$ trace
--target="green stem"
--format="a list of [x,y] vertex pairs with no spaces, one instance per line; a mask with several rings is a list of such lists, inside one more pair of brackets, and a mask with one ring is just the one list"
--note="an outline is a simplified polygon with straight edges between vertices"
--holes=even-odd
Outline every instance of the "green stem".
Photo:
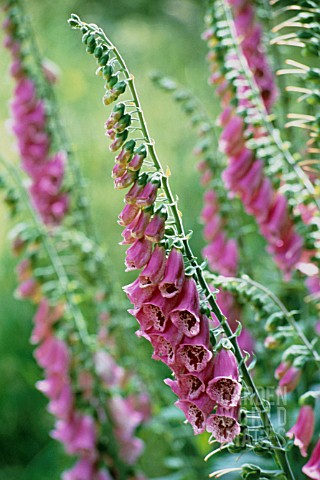
[[284,472],[288,480],[295,480],[287,459],[286,454],[274,430],[268,415],[264,407],[263,402],[245,364],[242,354],[235,337],[234,337],[225,317],[218,306],[193,253],[186,237],[180,214],[177,207],[177,203],[171,191],[168,179],[156,154],[154,143],[149,134],[146,123],[135,86],[133,77],[129,72],[127,67],[122,57],[116,48],[99,27],[79,21],[80,27],[84,26],[100,37],[114,54],[122,69],[128,84],[132,98],[136,108],[142,131],[151,157],[154,163],[155,168],[161,173],[162,181],[162,187],[168,199],[172,213],[176,223],[177,232],[183,243],[186,256],[191,264],[195,269],[198,281],[211,308],[220,322],[226,335],[229,337],[234,349],[235,355],[240,366],[243,378],[253,393],[253,399],[258,411],[265,430],[274,448],[274,455],[277,462]]
[[308,177],[296,162],[287,147],[282,140],[279,131],[274,129],[272,124],[268,119],[269,116],[262,102],[258,87],[256,83],[253,75],[243,54],[235,31],[233,18],[229,7],[225,1],[221,1],[220,4],[224,11],[226,19],[229,25],[229,29],[232,39],[234,48],[242,68],[242,72],[249,84],[250,88],[254,95],[255,105],[259,114],[268,133],[272,139],[274,144],[285,160],[295,173],[300,182],[312,197],[318,209],[320,210],[320,200],[317,195],[314,186]]
[[241,283],[244,281],[249,284],[260,290],[264,293],[270,298],[283,314],[289,324],[296,332],[301,341],[309,351],[315,362],[320,363],[320,357],[311,344],[298,324],[294,319],[291,313],[287,310],[285,306],[277,296],[266,287],[257,282],[253,280],[247,275],[243,275],[241,279],[234,277],[221,277],[226,281],[231,283],[234,282]]
[[[96,352],[95,345],[92,341],[88,332],[85,320],[80,309],[75,305],[68,286],[70,282],[67,275],[58,253],[55,248],[54,241],[50,241],[50,232],[45,229],[31,205],[28,195],[25,190],[15,169],[0,157],[0,162],[10,174],[16,184],[35,225],[40,235],[42,244],[54,269],[57,278],[71,314],[74,320],[74,324],[84,348],[91,359]],[[120,460],[118,443],[114,434],[114,427],[107,402],[109,397],[108,392],[104,393],[97,389],[97,396],[99,400],[99,405],[103,410],[105,414],[101,419],[101,413],[97,405],[92,405],[100,423],[105,423],[111,428],[108,428],[108,447],[116,469],[115,473],[117,480],[127,480],[128,476],[128,467]],[[92,373],[97,385],[101,382],[94,367]]]

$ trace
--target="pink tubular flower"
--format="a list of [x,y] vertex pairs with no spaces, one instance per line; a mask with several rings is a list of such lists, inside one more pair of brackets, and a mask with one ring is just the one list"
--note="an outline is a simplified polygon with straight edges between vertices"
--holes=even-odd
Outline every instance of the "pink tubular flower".
[[216,413],[208,417],[206,425],[207,430],[218,442],[223,443],[228,443],[234,440],[234,439],[240,432],[240,426],[238,422],[239,406],[228,409],[219,406]]
[[212,353],[208,347],[209,345],[209,326],[206,317],[202,317],[203,321],[200,321],[200,332],[195,336],[191,338],[186,337],[179,346],[176,355],[178,364],[182,365],[191,373],[195,372],[198,373],[204,370],[212,357]]
[[167,260],[165,272],[163,280],[159,283],[159,288],[162,295],[167,298],[171,298],[178,294],[181,290],[184,282],[185,277],[184,272],[184,265],[182,253],[178,249],[173,248],[170,253]]
[[136,203],[140,208],[144,208],[149,206],[153,204],[155,200],[157,195],[157,191],[160,185],[158,180],[154,180],[156,181],[150,181],[146,183],[146,184],[136,197]]
[[[16,82],[13,101],[11,103],[11,110],[13,118],[12,129],[16,136],[23,169],[27,172],[31,179],[30,195],[33,205],[39,213],[43,222],[48,225],[56,225],[61,223],[69,208],[69,197],[63,190],[62,185],[65,171],[64,164],[65,152],[57,152],[53,157],[49,157],[52,140],[48,130],[46,110],[44,101],[39,97],[36,85],[32,78],[29,78],[28,70],[24,68],[24,58],[23,49],[18,36],[15,35],[17,27],[14,19],[10,18],[4,27],[8,35],[5,45],[11,52],[13,60],[11,73]],[[46,81],[54,77],[48,75],[48,69],[46,69],[45,77]]]
[[165,380],[165,383],[170,386],[172,390],[179,398],[192,400],[197,399],[200,395],[206,391],[206,385],[209,379],[211,379],[213,374],[213,362],[211,361],[208,365],[206,369],[201,372],[196,374],[192,373],[184,373],[180,374],[178,370],[176,377],[176,380],[168,379]]
[[16,292],[18,297],[21,298],[27,298],[34,299],[38,297],[40,290],[40,286],[38,282],[34,279],[32,278],[28,278],[30,279],[26,280],[19,285],[17,290]]
[[45,339],[35,352],[36,359],[40,366],[50,372],[67,372],[68,370],[70,358],[67,346],[62,340],[57,339],[51,335]]
[[154,250],[148,263],[139,276],[139,283],[142,289],[152,285],[157,285],[162,279],[164,275],[166,263],[166,257],[164,248],[157,245]]
[[95,447],[96,427],[93,418],[88,415],[73,414],[75,415],[67,420],[58,420],[56,424],[55,429],[51,434],[53,438],[63,443],[67,452],[70,454],[81,454],[85,452],[92,455],[95,451]]
[[312,439],[315,423],[315,417],[313,408],[309,405],[303,405],[300,410],[298,418],[296,424],[286,433],[289,438],[294,438],[294,443],[300,450],[302,456],[307,457],[307,449]]
[[164,332],[158,332],[154,333],[144,332],[140,330],[136,332],[138,336],[143,336],[149,341],[150,341],[154,349],[154,354],[153,352],[152,358],[156,360],[160,360],[164,363],[168,365],[172,368],[177,364],[176,351],[177,353],[177,347],[180,343],[182,339],[183,335],[175,326],[171,324]]
[[130,248],[126,251],[126,259],[125,263],[127,268],[126,271],[128,271],[142,268],[147,264],[150,259],[152,251],[152,243],[148,240],[146,238],[142,238],[135,241]]
[[169,318],[169,313],[174,305],[175,301],[174,299],[169,301],[162,297],[161,293],[157,290],[148,301],[144,302],[138,310],[133,312],[136,318],[144,331],[151,329],[157,331],[162,332],[165,330],[168,318]]
[[166,211],[162,212],[161,210],[160,212],[156,212],[154,216],[147,227],[145,231],[145,234],[146,238],[153,242],[157,243],[161,241],[164,235],[165,227],[165,223],[167,216],[167,215]]
[[138,277],[134,282],[128,285],[123,287],[123,289],[128,297],[130,302],[134,304],[135,308],[139,308],[144,302],[148,301],[156,290],[156,285],[150,285],[141,287],[140,282]]
[[95,474],[95,467],[94,463],[91,458],[83,457],[70,469],[64,472],[62,476],[62,480],[94,480],[98,478]]
[[196,284],[193,278],[186,278],[179,299],[178,303],[170,313],[170,319],[174,325],[188,337],[194,337],[200,332],[200,312],[199,297]]
[[174,404],[178,407],[185,413],[187,419],[191,425],[196,435],[204,432],[206,428],[206,422],[208,414],[212,411],[213,407],[213,403],[211,399],[205,394],[201,394],[198,398],[191,401],[187,399],[179,400]]
[[313,480],[320,480],[320,441],[319,439],[314,449],[308,462],[303,466],[302,471],[303,473]]
[[[278,395],[282,395],[290,392],[294,390],[298,384],[301,376],[301,369],[297,368],[292,365],[290,365],[280,379],[278,388],[277,389],[277,393]],[[277,369],[276,372],[277,374]]]
[[215,357],[214,362],[214,378],[208,382],[207,393],[216,403],[222,407],[228,408],[237,406],[240,402],[241,386],[239,382],[239,376],[236,358],[233,353],[229,350],[222,348]]
[[118,223],[122,226],[126,226],[130,224],[136,217],[140,211],[139,207],[134,204],[133,204],[127,203],[129,204],[126,204],[122,211],[119,215],[119,219]]

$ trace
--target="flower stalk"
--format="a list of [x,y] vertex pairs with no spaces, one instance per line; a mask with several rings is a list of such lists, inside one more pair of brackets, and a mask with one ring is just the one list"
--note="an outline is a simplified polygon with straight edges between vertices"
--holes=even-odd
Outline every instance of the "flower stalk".
[[73,14],[69,21],[72,28],[81,29],[101,41],[114,56],[117,61],[124,76],[132,98],[127,105],[134,108],[138,117],[142,133],[155,169],[160,179],[166,202],[170,209],[174,222],[173,226],[177,238],[176,242],[183,248],[184,254],[188,264],[188,271],[191,272],[196,279],[209,306],[211,311],[215,314],[225,334],[230,340],[244,380],[247,385],[253,392],[252,397],[266,432],[273,447],[273,451],[276,461],[288,480],[295,480],[286,456],[286,450],[282,446],[278,437],[272,426],[270,419],[251,376],[246,366],[235,336],[232,332],[216,302],[214,296],[205,279],[203,271],[192,251],[189,245],[188,237],[185,233],[180,213],[169,185],[169,173],[165,172],[157,157],[155,149],[154,142],[150,137],[135,87],[133,76],[130,74],[122,57],[116,48],[100,28],[93,24],[88,24],[80,20],[78,16]]

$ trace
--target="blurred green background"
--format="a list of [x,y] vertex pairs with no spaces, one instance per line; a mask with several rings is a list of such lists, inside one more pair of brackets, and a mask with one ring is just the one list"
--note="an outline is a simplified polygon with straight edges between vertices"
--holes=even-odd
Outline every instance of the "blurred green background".
[[[184,212],[187,227],[195,231],[194,242],[198,250],[202,246],[201,233],[197,233],[197,221],[201,206],[201,188],[194,180],[195,163],[191,153],[196,137],[190,134],[188,120],[182,116],[178,105],[174,104],[169,97],[156,90],[149,79],[150,72],[157,70],[174,77],[194,90],[204,99],[213,94],[207,84],[206,47],[200,37],[203,26],[204,9],[201,1],[182,0],[108,0],[102,1],[40,0],[26,0],[25,5],[30,15],[41,53],[59,65],[61,72],[57,93],[68,135],[87,181],[92,210],[100,239],[108,246],[120,278],[123,284],[129,283],[132,278],[123,272],[124,250],[118,246],[121,230],[116,223],[116,217],[123,207],[123,192],[114,192],[110,174],[113,162],[104,133],[104,123],[109,113],[102,103],[103,83],[95,74],[95,64],[82,46],[79,32],[72,31],[66,22],[71,12],[77,13],[86,21],[100,24],[122,53],[136,79],[136,83],[151,135],[156,141],[157,151],[164,165],[170,165],[173,188],[180,198],[180,209]],[[1,203],[0,255],[1,259],[0,274],[1,297],[0,320],[0,346],[1,352],[0,375],[0,480],[57,480],[61,471],[73,462],[63,454],[63,448],[48,436],[54,421],[46,411],[47,400],[33,386],[42,375],[34,361],[29,340],[33,307],[27,302],[22,302],[12,298],[16,283],[14,272],[16,260],[11,255],[8,231],[12,226],[6,208]],[[5,123],[9,115],[8,104],[14,86],[8,74],[9,54],[3,49],[0,58],[0,69],[2,73],[0,93],[1,143],[3,156],[10,161],[16,161],[14,141]],[[147,433],[148,451],[142,461],[151,477],[161,477],[171,471],[150,452],[159,451],[159,439]],[[159,368],[159,385],[168,373],[164,368]],[[207,451],[206,438],[202,438],[203,452]],[[163,450],[169,447],[164,443]]]

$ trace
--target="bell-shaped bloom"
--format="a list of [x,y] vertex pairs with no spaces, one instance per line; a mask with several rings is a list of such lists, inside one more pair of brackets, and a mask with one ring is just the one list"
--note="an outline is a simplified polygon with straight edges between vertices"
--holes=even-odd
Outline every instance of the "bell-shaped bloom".
[[68,348],[66,344],[62,340],[58,339],[53,336],[50,336],[43,341],[43,342],[37,349],[35,352],[35,357],[39,365],[46,370],[51,373],[52,372],[64,373],[68,371],[70,358]]
[[126,165],[118,163],[115,163],[114,167],[113,167],[111,175],[112,179],[114,179],[122,177],[122,175],[124,175],[127,170]]
[[169,254],[167,261],[166,266],[164,277],[159,286],[162,296],[167,298],[171,298],[178,294],[181,290],[185,279],[184,268],[183,256],[180,250],[173,248]]
[[179,400],[174,404],[183,411],[188,421],[191,425],[193,429],[195,435],[201,434],[205,431],[206,427],[206,422],[208,414],[212,411],[214,404],[210,398],[205,394],[201,394],[198,398],[192,401],[186,399],[184,400]]
[[159,243],[162,239],[164,235],[165,227],[165,222],[167,218],[167,214],[166,210],[162,211],[160,209],[160,212],[156,212],[155,214],[148,225],[145,231],[145,236],[151,241],[155,243]]
[[183,287],[179,296],[178,304],[175,307],[170,314],[170,319],[174,325],[184,333],[187,337],[193,337],[199,333],[200,329],[200,308],[199,295],[197,290],[197,286],[193,278],[186,278]]
[[140,208],[144,208],[153,205],[155,201],[157,195],[157,191],[161,183],[157,180],[153,180],[155,181],[150,181],[146,183],[146,184],[136,197],[136,203]]
[[60,392],[58,396],[50,401],[48,407],[48,411],[52,414],[61,419],[68,419],[71,414],[73,410],[74,404],[74,396],[71,387],[69,383],[65,383]]
[[214,378],[208,382],[207,393],[216,403],[222,407],[228,408],[237,406],[240,402],[241,386],[239,382],[239,376],[237,362],[235,357],[232,351],[222,348],[215,357],[214,362]]
[[109,388],[119,386],[125,378],[125,372],[121,366],[119,366],[107,352],[103,350],[99,350],[95,355],[94,360],[95,368],[97,374]]
[[203,233],[205,240],[208,242],[212,241],[215,237],[217,233],[221,230],[222,226],[222,219],[220,215],[216,214],[213,218],[209,220],[209,222],[205,225]]
[[129,271],[142,268],[149,262],[151,256],[152,250],[152,243],[144,237],[143,239],[139,239],[134,242],[129,248],[126,253],[126,258],[125,262],[126,266],[126,271]]
[[222,151],[231,154],[232,147],[235,146],[241,142],[243,143],[243,134],[244,124],[243,119],[239,116],[233,115],[228,121],[224,128],[220,138],[219,146]]
[[36,382],[36,388],[49,398],[51,399],[58,398],[65,384],[69,382],[69,378],[67,374],[63,374],[52,372],[47,374],[45,379],[40,381]]
[[95,479],[95,468],[94,463],[90,457],[83,457],[70,469],[62,473],[62,480],[91,480]]
[[16,295],[20,298],[24,298],[37,299],[40,295],[40,286],[38,282],[34,279],[32,278],[28,278],[30,279],[26,280],[19,285],[16,291]]
[[254,215],[257,219],[258,223],[260,224],[266,221],[269,212],[272,204],[273,200],[274,193],[272,189],[272,184],[268,178],[263,178],[263,179],[259,188],[246,206],[246,210],[249,214]]
[[123,289],[128,297],[130,301],[135,307],[135,308],[139,308],[144,302],[148,301],[156,290],[156,285],[147,285],[142,288],[140,284],[139,277],[134,282],[123,287]]
[[148,301],[143,303],[139,309],[133,313],[136,318],[144,331],[152,329],[161,332],[165,330],[169,315],[175,303],[175,299],[165,299],[157,289],[155,293]]
[[239,435],[240,431],[240,426],[238,422],[239,406],[233,407],[229,409],[226,409],[220,406],[219,406],[216,413],[208,417],[206,424],[206,429],[218,442],[223,443],[228,443],[234,440],[235,437]]
[[137,336],[142,336],[152,343],[154,350],[154,354],[153,352],[152,358],[156,360],[160,360],[173,368],[173,365],[176,365],[176,350],[178,346],[182,339],[183,335],[174,325],[170,324],[164,332],[154,333],[145,332],[140,330],[136,332]]
[[119,215],[118,217],[118,221],[119,225],[124,226],[126,226],[130,224],[136,217],[140,211],[139,207],[134,204],[126,204],[122,211]]
[[298,384],[301,376],[301,369],[298,368],[292,365],[291,364],[279,381],[279,385],[276,391],[278,395],[283,395],[290,392],[294,390]]
[[123,230],[122,235],[124,240],[121,244],[126,244],[133,243],[137,239],[143,239],[145,231],[149,223],[151,215],[151,211],[149,209],[145,209],[141,210],[139,214],[135,216],[134,220]]
[[212,357],[212,353],[209,349],[209,328],[208,321],[204,320],[200,322],[200,332],[195,336],[191,338],[185,337],[177,349],[176,355],[177,363],[184,366],[189,373],[198,373],[204,370]]
[[96,429],[94,421],[91,416],[87,415],[74,414],[72,417],[67,420],[58,420],[54,429],[51,433],[52,437],[64,444],[67,453],[72,454],[79,454],[87,452],[89,454],[94,454],[96,437]]
[[142,191],[144,187],[144,184],[136,180],[133,185],[127,193],[126,192],[125,199],[126,203],[132,204],[136,204],[136,201],[137,197]]
[[122,149],[115,159],[115,162],[126,167],[132,156],[133,150],[135,145],[135,141],[131,140],[129,140],[129,141],[125,143]]
[[262,160],[256,160],[248,171],[237,183],[236,190],[240,192],[241,198],[245,205],[249,203],[259,189],[263,179],[263,167],[264,165]]
[[134,465],[137,459],[140,457],[144,450],[144,443],[141,439],[136,437],[125,439],[119,441],[119,454],[123,461],[125,461],[129,465]]
[[139,276],[139,283],[141,288],[145,288],[152,285],[157,285],[163,278],[165,270],[166,262],[166,256],[164,248],[157,245],[154,250],[148,263]]
[[307,449],[312,439],[314,431],[315,421],[315,417],[313,408],[309,405],[303,405],[300,410],[296,424],[286,433],[289,438],[294,438],[294,443],[300,450],[302,456],[307,457]]
[[128,439],[132,437],[136,428],[142,423],[143,417],[141,413],[134,409],[129,399],[128,398],[124,398],[118,395],[114,395],[109,401],[109,407],[111,416],[114,423],[117,436],[120,439]]
[[319,439],[314,449],[308,462],[303,466],[302,471],[307,477],[313,480],[320,480],[320,439]]
[[291,365],[292,364],[288,361],[284,361],[279,364],[275,371],[275,378],[279,380],[282,378],[289,369]]
[[188,373],[176,374],[176,379],[174,380],[169,378],[164,381],[180,399],[194,400],[198,398],[201,394],[205,392],[206,388],[207,381],[213,376],[213,361],[211,360],[203,371],[198,373]]
[[119,190],[124,189],[128,187],[135,181],[137,177],[136,172],[134,172],[126,170],[123,174],[123,175],[115,177],[114,182],[114,188]]
[[147,155],[147,151],[145,146],[143,143],[134,153],[133,157],[132,158],[128,164],[128,169],[136,171],[140,170],[141,166],[142,166],[143,162]]
[[273,241],[282,237],[282,235],[288,227],[289,218],[288,217],[288,211],[287,200],[282,194],[278,194],[274,199],[274,203],[270,210],[269,215],[265,222],[261,227],[261,230],[267,239]]
[[64,308],[63,304],[57,305],[54,307],[50,307],[48,300],[44,297],[40,302],[36,313],[33,319],[34,325],[31,337],[31,343],[38,343],[48,337],[51,333],[51,328],[54,323],[60,319],[63,313]]

